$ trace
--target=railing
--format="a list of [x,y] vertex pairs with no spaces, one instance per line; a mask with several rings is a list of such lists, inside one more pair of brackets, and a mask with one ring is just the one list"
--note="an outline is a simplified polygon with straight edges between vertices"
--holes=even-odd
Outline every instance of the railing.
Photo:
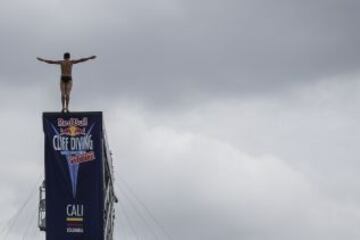
[[104,149],[104,174],[106,174],[105,179],[108,179],[108,181],[104,181],[104,235],[104,239],[107,240],[112,240],[113,238],[114,221],[115,217],[114,202],[117,202],[117,199],[114,193],[113,184],[113,179],[114,181],[113,174],[112,155],[111,153],[108,146],[106,134],[104,129],[103,147]]
[[41,231],[46,231],[46,208],[45,187],[45,182],[44,180],[42,184],[39,188],[39,202],[38,219],[38,226]]
[[113,194],[113,190],[110,181],[106,187],[104,202],[104,230],[105,240],[112,240],[112,236],[114,223],[114,208],[113,204],[115,200],[115,198]]

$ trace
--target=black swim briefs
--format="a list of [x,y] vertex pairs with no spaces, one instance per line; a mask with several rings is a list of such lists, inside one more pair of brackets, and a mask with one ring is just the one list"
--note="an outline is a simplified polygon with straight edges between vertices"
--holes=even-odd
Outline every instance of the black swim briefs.
[[61,81],[65,82],[63,83],[68,83],[68,82],[72,81],[72,77],[70,76],[61,76]]

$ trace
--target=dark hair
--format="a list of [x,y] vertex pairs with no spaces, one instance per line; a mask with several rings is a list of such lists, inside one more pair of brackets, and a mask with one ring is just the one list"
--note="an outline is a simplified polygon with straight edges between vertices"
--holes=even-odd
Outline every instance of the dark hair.
[[64,59],[70,59],[70,54],[71,53],[68,52],[64,53]]

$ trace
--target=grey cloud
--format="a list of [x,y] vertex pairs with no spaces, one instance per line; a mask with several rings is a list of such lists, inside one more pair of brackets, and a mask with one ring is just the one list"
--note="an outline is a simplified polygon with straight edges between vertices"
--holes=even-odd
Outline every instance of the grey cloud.
[[[2,47],[9,59],[0,61],[5,68],[4,72],[15,77],[25,70],[30,77],[39,75],[46,67],[33,64],[33,56],[42,55],[52,58],[61,56],[62,52],[68,50],[73,51],[75,56],[89,55],[95,53],[100,57],[95,66],[83,67],[78,76],[95,85],[105,84],[110,87],[101,95],[116,98],[119,94],[163,106],[166,102],[178,104],[205,98],[235,96],[248,96],[254,94],[273,94],[293,86],[335,74],[357,71],[360,60],[358,47],[359,35],[357,28],[359,3],[355,1],[229,1],[157,1],[152,5],[142,1],[136,3],[109,1],[102,3],[81,1],[68,10],[60,4],[50,7],[51,17],[38,7],[30,7],[30,12],[24,20],[21,16],[12,16],[16,21],[16,31],[4,25],[6,46]],[[25,69],[18,72],[17,68]],[[34,15],[34,20],[28,17]]]
[[[331,86],[326,80],[316,87],[310,86],[296,89],[292,94],[279,96],[275,99],[259,98],[248,100],[233,100],[211,101],[195,107],[171,112],[156,112],[130,102],[110,102],[105,114],[110,145],[114,154],[117,182],[121,189],[126,188],[122,178],[130,185],[173,239],[219,239],[219,235],[234,240],[240,237],[247,239],[339,239],[340,235],[348,239],[357,239],[360,234],[355,226],[359,220],[358,192],[356,170],[359,164],[353,159],[357,154],[356,136],[348,138],[351,129],[357,132],[358,115],[353,109],[359,101],[357,93],[358,81],[345,78],[336,78]],[[0,89],[1,108],[5,114],[0,120],[0,129],[2,133],[1,149],[3,165],[0,184],[5,196],[2,209],[7,217],[22,202],[29,190],[41,173],[43,149],[41,127],[41,109],[55,109],[57,103],[49,101],[52,96],[45,97],[40,94],[42,90],[35,86],[28,89],[21,88],[20,97],[14,97],[15,102],[10,105],[6,104],[18,89],[4,88]],[[117,206],[117,233],[119,237],[136,238],[124,214],[128,214],[139,238],[156,239],[149,231],[149,227],[143,222],[124,195],[117,189],[118,197],[125,207]],[[32,213],[26,213],[17,223],[27,225]],[[16,239],[24,233],[24,229],[14,228],[12,239]],[[30,226],[31,236],[39,236],[35,226]],[[160,239],[167,239],[156,224],[152,228],[161,233]],[[34,211],[37,199],[32,199],[32,204],[27,210]],[[101,104],[90,106],[96,110]],[[143,215],[144,210],[137,204]],[[339,142],[344,144],[339,149]]]
[[[358,78],[359,64],[358,1],[315,0],[311,1],[267,1],[263,0],[243,1],[158,0],[154,1],[53,1],[37,0],[31,3],[18,0],[5,0],[0,3],[0,27],[2,31],[0,86],[0,106],[2,113],[0,120],[2,164],[0,182],[2,193],[6,195],[1,202],[3,216],[9,216],[25,197],[28,186],[23,183],[34,183],[42,167],[41,111],[56,111],[60,105],[58,86],[59,68],[34,61],[36,56],[61,59],[63,51],[70,51],[74,57],[97,54],[98,60],[78,65],[74,70],[74,86],[72,98],[72,110],[104,110],[110,142],[116,160],[117,176],[127,180],[174,239],[287,239],[358,239],[359,205],[360,195],[357,184],[359,128],[358,99],[359,83]],[[136,239],[119,205],[117,233],[129,239]],[[148,236],[148,228],[138,219],[132,219],[141,236]],[[135,212],[126,212],[135,218]]]

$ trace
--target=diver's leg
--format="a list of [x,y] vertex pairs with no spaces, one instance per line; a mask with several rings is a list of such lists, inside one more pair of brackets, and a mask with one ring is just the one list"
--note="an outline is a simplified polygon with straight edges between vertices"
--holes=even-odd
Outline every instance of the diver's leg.
[[70,95],[72,87],[72,80],[70,81],[66,84],[65,91],[65,96],[66,110],[68,113],[69,109]]
[[66,106],[65,111],[68,112],[69,110],[69,103],[70,99],[69,95],[66,95],[65,98]]
[[66,106],[66,96],[64,95],[61,96],[62,102],[62,112],[65,112]]
[[62,112],[66,111],[65,110],[66,96],[65,98],[66,94],[66,86],[65,88],[66,84],[62,81],[60,82],[61,98],[62,108]]

